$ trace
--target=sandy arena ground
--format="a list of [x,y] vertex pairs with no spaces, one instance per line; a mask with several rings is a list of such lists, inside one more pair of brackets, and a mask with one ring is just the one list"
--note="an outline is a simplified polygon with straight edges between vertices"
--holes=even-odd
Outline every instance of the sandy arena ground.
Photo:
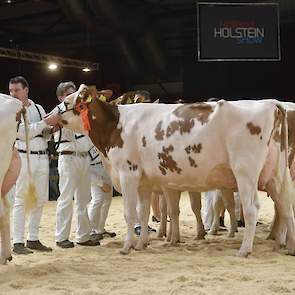
[[272,252],[273,242],[265,240],[273,212],[271,200],[260,194],[261,207],[259,220],[265,224],[258,226],[252,255],[246,259],[236,258],[235,254],[241,243],[243,229],[233,238],[229,239],[224,231],[221,236],[209,237],[203,241],[197,241],[193,240],[195,232],[195,220],[191,211],[187,195],[183,196],[181,202],[181,234],[183,243],[177,247],[167,246],[164,241],[152,236],[151,246],[144,252],[133,252],[128,256],[123,256],[119,254],[125,232],[125,223],[123,218],[122,197],[114,198],[112,204],[108,221],[107,228],[114,230],[118,233],[118,238],[102,240],[102,246],[92,248],[77,246],[73,249],[56,249],[54,241],[55,219],[55,202],[50,202],[45,208],[42,222],[41,235],[41,240],[55,249],[51,254],[34,253],[28,256],[15,256],[12,262],[6,266],[0,266],[0,294],[85,294],[89,295],[100,294],[196,294],[240,294],[295,294],[295,257],[285,255],[285,249],[278,252]]

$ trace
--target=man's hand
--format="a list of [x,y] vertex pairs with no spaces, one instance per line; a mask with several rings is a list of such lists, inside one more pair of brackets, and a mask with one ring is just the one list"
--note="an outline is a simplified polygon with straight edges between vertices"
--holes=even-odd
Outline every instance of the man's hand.
[[61,120],[61,116],[58,114],[50,114],[43,119],[47,125],[54,126],[56,126]]

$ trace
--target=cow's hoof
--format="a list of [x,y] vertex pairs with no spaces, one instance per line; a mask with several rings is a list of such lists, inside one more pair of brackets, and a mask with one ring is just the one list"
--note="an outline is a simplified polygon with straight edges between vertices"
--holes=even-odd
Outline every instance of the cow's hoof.
[[282,244],[278,243],[275,243],[272,249],[275,253],[276,252],[280,250],[281,249],[285,248],[286,246]]
[[287,244],[286,249],[287,247],[288,252],[288,255],[295,256],[295,248],[293,246],[291,247]]
[[266,240],[275,240],[275,238],[273,234],[271,233],[267,236]]
[[230,232],[228,235],[229,238],[234,238],[235,237],[235,233],[234,232]]
[[130,253],[130,249],[127,249],[129,250],[122,248],[124,249],[120,250],[120,254],[124,255],[128,255]]
[[159,231],[157,236],[158,238],[162,238],[166,237],[166,232],[161,232]]
[[7,261],[11,262],[13,259],[12,255],[11,257],[10,255],[7,259]]
[[138,251],[140,251],[146,248],[147,248],[148,244],[149,243],[139,243],[141,244],[137,244],[135,247],[135,250]]
[[202,235],[198,235],[193,239],[196,240],[205,240],[205,236],[203,233]]
[[171,240],[170,242],[170,246],[178,246],[178,245],[180,242],[180,240]]
[[242,250],[239,250],[236,255],[237,257],[246,258],[248,257],[251,252]]
[[218,235],[218,230],[213,229],[215,230],[210,230],[209,233],[211,235]]

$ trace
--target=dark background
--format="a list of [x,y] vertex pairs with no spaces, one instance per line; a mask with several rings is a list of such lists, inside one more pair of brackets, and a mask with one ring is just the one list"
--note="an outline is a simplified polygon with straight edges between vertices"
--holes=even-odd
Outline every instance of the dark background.
[[[40,103],[48,110],[56,103],[55,90],[59,81],[72,80],[77,83],[96,84],[98,88],[112,87],[117,95],[127,90],[138,89],[149,89],[155,98],[160,97],[166,100],[174,100],[181,97],[189,101],[203,100],[214,96],[228,99],[273,97],[292,101],[294,96],[294,60],[295,0],[272,1],[280,3],[281,35],[281,54],[282,58],[280,62],[197,62],[196,53],[196,1],[183,0],[58,0],[5,0],[0,2],[0,46],[92,61],[100,63],[100,70],[96,72],[84,73],[80,69],[60,68],[55,72],[48,71],[47,65],[4,58],[0,58],[0,91],[6,93],[9,78],[22,73],[29,81],[31,86],[31,98]],[[231,2],[248,2],[244,0]]]

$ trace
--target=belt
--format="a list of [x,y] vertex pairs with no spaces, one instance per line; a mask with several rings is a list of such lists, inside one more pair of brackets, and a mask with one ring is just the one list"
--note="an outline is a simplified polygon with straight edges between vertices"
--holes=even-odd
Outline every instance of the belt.
[[90,164],[91,166],[102,165],[102,162],[100,161],[101,162],[93,163]]
[[[49,153],[46,151],[30,151],[30,154],[39,155],[44,155]],[[27,151],[25,150],[18,149],[18,152],[21,153],[27,153]]]
[[88,156],[88,152],[82,152],[66,151],[62,151],[58,154],[61,155],[72,155],[80,157],[84,157],[83,158]]

